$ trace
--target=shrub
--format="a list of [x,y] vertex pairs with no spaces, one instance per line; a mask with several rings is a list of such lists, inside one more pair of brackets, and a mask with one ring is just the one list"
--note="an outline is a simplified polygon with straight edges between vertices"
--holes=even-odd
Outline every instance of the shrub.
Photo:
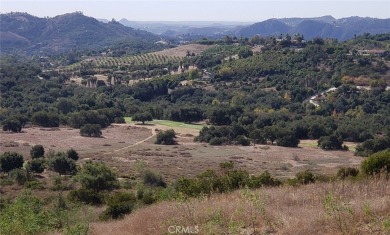
[[81,169],[78,175],[78,179],[80,182],[83,188],[92,190],[97,192],[104,190],[111,190],[119,187],[119,185],[116,174],[111,168],[102,163],[97,163],[89,161],[89,162],[85,163]]
[[296,177],[297,181],[301,184],[306,184],[313,183],[315,182],[315,178],[314,174],[307,170],[306,171],[298,172],[296,175]]
[[27,163],[26,168],[29,171],[36,173],[42,173],[44,171],[45,167],[45,161],[42,159],[33,159]]
[[77,161],[79,159],[79,155],[78,155],[77,151],[72,148],[70,149],[66,152],[68,158],[73,159],[71,160]]
[[162,176],[159,174],[151,170],[147,169],[142,173],[142,179],[144,183],[144,184],[152,186],[166,187],[166,184]]
[[22,128],[22,126],[20,122],[18,120],[14,119],[10,119],[5,121],[4,120],[2,128],[4,132],[5,131],[20,132],[21,132]]
[[370,156],[361,163],[361,170],[363,174],[368,175],[374,175],[379,174],[382,172],[389,174],[390,172],[390,150],[385,150],[376,153]]
[[239,145],[245,146],[249,146],[250,144],[250,140],[248,139],[244,136],[241,135],[239,136],[235,139]]
[[355,177],[359,174],[359,170],[355,168],[349,167],[344,167],[340,169],[339,169],[337,173],[337,178],[344,179],[350,177]]
[[72,175],[76,173],[77,171],[76,165],[75,161],[67,157],[65,153],[60,153],[62,152],[55,154],[55,156],[51,157],[50,158],[48,161],[49,169],[51,169],[53,171],[57,172],[61,175],[66,174],[70,174]]
[[265,171],[265,172],[258,176],[251,176],[248,181],[248,187],[251,188],[258,188],[262,186],[277,186],[281,184],[282,183],[278,180],[272,177],[268,171]]
[[157,138],[155,144],[169,145],[173,145],[176,144],[175,137],[176,139],[176,134],[174,130],[173,129],[169,129],[171,130],[162,131],[157,134]]
[[73,202],[82,202],[87,204],[96,205],[101,205],[103,202],[103,195],[98,192],[95,191],[90,189],[81,188],[79,189],[70,191],[68,195],[68,199]]
[[342,139],[337,137],[338,136],[331,135],[333,136],[325,136],[321,137],[318,141],[318,145],[321,149],[328,150],[339,150],[343,149],[343,141]]
[[151,121],[153,120],[152,116],[149,112],[145,112],[143,113],[138,113],[133,115],[132,117],[132,121],[136,122],[139,121],[143,123],[141,124],[145,124],[146,121]]
[[367,140],[362,143],[358,145],[357,145],[355,153],[356,155],[366,157],[377,152],[387,149],[390,145],[390,137],[387,137],[386,135],[386,137]]
[[126,123],[126,122],[124,117],[116,117],[114,120],[115,123],[119,124]]
[[9,172],[9,176],[12,180],[17,182],[20,185],[24,185],[27,181],[32,180],[33,177],[26,171],[22,169],[18,168],[19,169],[13,169],[13,170]]
[[90,137],[101,137],[102,133],[101,130],[101,126],[98,124],[86,124],[80,128],[80,134],[81,136]]
[[100,215],[100,219],[104,220],[113,219],[117,219],[122,217],[126,214],[130,213],[133,209],[136,201],[136,197],[132,194],[123,192],[118,192],[108,198],[107,202],[108,208]]
[[293,135],[288,135],[281,137],[277,139],[276,140],[276,145],[286,147],[298,147],[298,145],[300,142],[300,140]]
[[43,204],[39,200],[39,199],[31,195],[31,192],[25,191],[17,197],[14,203],[8,204],[5,208],[1,210],[0,217],[0,222],[1,234],[38,234],[46,232],[49,230],[49,226],[48,222],[50,218],[47,213],[45,213]]
[[210,139],[209,143],[210,145],[219,146],[227,142],[228,140],[226,138],[222,137],[214,137]]
[[8,172],[14,169],[21,168],[23,167],[24,160],[22,155],[15,152],[6,152],[1,155],[0,156],[0,170],[7,173]]
[[44,157],[44,155],[45,151],[43,146],[41,145],[35,145],[31,148],[30,153],[31,158],[37,158]]

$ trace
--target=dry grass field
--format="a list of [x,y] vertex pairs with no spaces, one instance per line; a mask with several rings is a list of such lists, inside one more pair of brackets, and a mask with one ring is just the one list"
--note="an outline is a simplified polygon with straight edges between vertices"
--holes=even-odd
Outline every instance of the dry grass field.
[[172,226],[187,228],[198,234],[261,234],[308,235],[317,234],[321,235],[350,234],[390,234],[390,184],[388,180],[382,179],[377,180],[367,179],[358,182],[342,181],[334,183],[319,183],[297,187],[286,186],[274,188],[265,188],[252,191],[243,189],[227,194],[215,194],[208,198],[194,199],[159,203],[148,207],[137,210],[123,219],[117,221],[92,223],[90,227],[92,235],[108,234],[125,235],[171,234]]
[[[46,150],[50,149],[61,151],[73,148],[80,153],[80,163],[90,160],[101,161],[116,169],[121,177],[125,177],[135,173],[136,162],[141,160],[145,161],[148,167],[161,173],[168,182],[184,176],[189,177],[194,176],[208,169],[216,169],[221,162],[232,161],[236,167],[247,170],[253,174],[258,174],[266,170],[276,177],[281,178],[290,178],[300,171],[309,170],[319,174],[335,174],[340,167],[347,166],[358,166],[363,158],[353,156],[353,151],[325,151],[318,148],[315,140],[306,140],[302,142],[299,148],[287,148],[276,146],[263,145],[241,146],[211,146],[207,144],[193,141],[199,130],[180,126],[166,126],[172,123],[157,122],[158,124],[141,125],[129,124],[113,125],[103,130],[103,138],[90,138],[80,136],[79,130],[65,127],[57,128],[41,128],[37,127],[25,128],[22,133],[16,133],[0,132],[0,140],[1,152],[14,151],[24,154],[25,159],[29,159],[29,151],[34,144],[42,144]],[[164,130],[172,128],[176,131],[178,144],[173,146],[155,145],[155,129]]]
[[174,48],[166,49],[161,51],[150,53],[153,54],[165,56],[178,57],[184,57],[187,55],[187,51],[188,51],[192,54],[193,53],[196,55],[200,54],[202,52],[210,47],[210,45],[192,44],[188,44],[186,45],[182,45]]

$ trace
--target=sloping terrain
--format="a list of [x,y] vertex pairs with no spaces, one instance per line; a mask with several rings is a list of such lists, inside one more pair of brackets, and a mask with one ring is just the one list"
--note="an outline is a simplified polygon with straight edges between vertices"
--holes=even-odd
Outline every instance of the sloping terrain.
[[[145,31],[134,29],[113,21],[106,23],[101,22],[91,17],[88,17],[79,12],[76,12],[57,16],[52,18],[40,18],[24,13],[16,13],[2,14],[0,27],[2,32],[1,45],[3,51],[26,50],[30,52],[62,52],[72,49],[92,49],[109,45],[121,42],[133,42],[140,45],[145,44],[153,44],[161,38],[153,34]],[[4,33],[7,37],[3,37]]]

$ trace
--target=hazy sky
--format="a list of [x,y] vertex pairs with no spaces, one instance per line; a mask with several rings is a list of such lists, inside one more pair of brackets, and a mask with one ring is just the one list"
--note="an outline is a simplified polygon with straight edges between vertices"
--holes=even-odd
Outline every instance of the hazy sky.
[[48,16],[52,17],[61,14],[77,11],[82,11],[85,15],[97,18],[111,19],[114,18],[118,20],[125,18],[129,20],[144,21],[231,21],[254,22],[272,18],[297,17],[311,17],[316,16],[331,15],[337,18],[352,16],[372,17],[383,18],[390,18],[390,0],[359,1],[349,0],[343,0],[339,1],[333,0],[324,1],[312,0],[299,1],[291,0],[279,0],[269,1],[257,0],[245,1],[233,0],[228,1],[218,0],[213,0],[209,1],[201,0],[196,1],[190,0],[171,1],[161,0],[146,0],[142,1],[136,0],[90,1],[62,0],[0,0],[0,9],[1,13],[5,13],[13,11],[27,12],[33,15],[41,17]]

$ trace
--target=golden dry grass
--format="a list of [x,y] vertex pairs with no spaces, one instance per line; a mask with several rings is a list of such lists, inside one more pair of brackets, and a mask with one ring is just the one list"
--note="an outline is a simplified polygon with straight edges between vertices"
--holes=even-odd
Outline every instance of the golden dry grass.
[[199,234],[328,234],[390,234],[390,185],[388,180],[383,179],[375,180],[371,179],[357,182],[346,181],[334,183],[321,183],[298,187],[285,186],[278,188],[266,188],[252,191],[248,190],[240,190],[228,194],[214,195],[209,198],[193,199],[187,201],[164,202],[138,210],[118,221],[91,224],[91,234],[169,234],[168,227],[174,225],[193,228],[198,225]]

